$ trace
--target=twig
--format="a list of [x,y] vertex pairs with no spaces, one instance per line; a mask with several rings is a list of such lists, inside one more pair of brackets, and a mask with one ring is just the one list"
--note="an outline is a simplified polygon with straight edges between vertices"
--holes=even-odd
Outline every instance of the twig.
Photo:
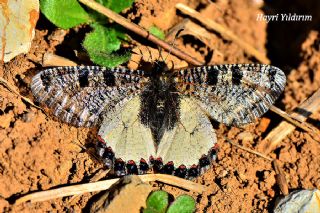
[[191,8],[181,3],[177,3],[175,7],[185,14],[188,15],[202,23],[204,26],[211,30],[218,32],[221,36],[225,38],[233,41],[243,48],[247,53],[253,56],[261,62],[265,64],[269,64],[270,62],[268,58],[264,55],[262,54],[252,46],[241,39],[237,36],[230,30],[214,21],[207,18],[203,16],[198,12]]
[[142,181],[147,182],[153,181],[157,181],[171,185],[178,187],[183,188],[187,190],[196,192],[200,194],[202,193],[214,189],[211,187],[205,186],[191,181],[174,176],[170,175],[160,174],[150,174],[146,175],[142,175],[138,177],[140,177]]
[[[279,143],[288,135],[292,132],[293,132],[296,127],[290,123],[286,121],[282,121],[277,127],[272,130],[262,142],[258,145],[258,149],[262,151],[263,153],[267,154],[276,148]],[[293,116],[297,119],[304,121],[314,112],[318,110],[320,107],[320,89],[318,89],[314,94],[296,108],[296,112],[292,112],[291,116]],[[314,138],[320,137],[318,136],[314,134],[313,133]],[[314,129],[315,133],[319,131]]]
[[240,145],[233,142],[229,139],[225,137],[225,141],[226,140],[231,144],[239,148],[251,153],[263,158],[270,161],[273,161],[273,159],[263,154],[258,152],[245,147]]
[[[170,30],[167,34],[166,36],[167,40],[168,38],[172,38],[174,37],[176,32],[179,30],[183,29],[183,31],[178,35],[180,36],[187,35],[191,35],[203,42],[205,45],[217,52],[217,50],[214,46],[213,44],[214,36],[213,34],[203,27],[193,22],[188,19],[184,19],[184,20],[173,27]],[[223,54],[221,53],[219,52],[219,54]]]
[[[100,170],[91,178],[89,182],[91,182],[89,183],[95,182],[105,177],[105,176],[111,171],[106,169],[102,169]],[[81,195],[74,195],[69,199],[68,203],[71,205],[74,204],[75,200]]]
[[30,104],[32,106],[38,109],[39,109],[46,114],[44,110],[40,107],[36,105],[28,98],[23,96],[18,92],[15,90],[13,86],[9,84],[6,80],[1,77],[0,78],[0,84],[1,84],[11,92],[15,94],[25,101],[26,102]]
[[[25,202],[30,201],[31,203],[44,201],[57,198],[73,195],[77,195],[85,193],[99,191],[108,189],[120,179],[118,178],[113,179],[96,182],[63,187],[56,189],[32,193],[22,197],[16,200],[15,204],[20,204]],[[205,186],[183,179],[171,175],[159,174],[150,174],[146,175],[139,175],[139,177],[143,182],[157,181],[179,187],[192,191],[199,193],[202,193],[206,191],[212,190],[212,188]]]
[[93,183],[89,183],[70,186],[63,187],[55,189],[37,192],[26,195],[16,200],[15,204],[20,204],[25,202],[30,201],[31,203],[44,201],[57,198],[74,195],[79,195],[84,193],[98,191],[105,190],[109,188],[115,183],[119,180],[118,178],[116,179],[106,180]]
[[[105,178],[110,171],[110,169],[101,168],[91,179],[90,177],[89,183],[95,182],[101,180],[103,178]],[[89,155],[99,161],[99,160],[102,161],[95,155],[94,155],[90,152],[88,150],[85,146],[78,142],[73,141],[71,142],[78,146],[82,149],[88,152]],[[80,195],[74,195],[69,199],[68,203],[71,205],[73,205],[78,197],[82,196]]]
[[156,44],[164,49],[168,51],[171,51],[172,54],[194,65],[201,65],[205,62],[201,62],[192,57],[178,49],[174,48],[173,46],[158,38],[154,36],[147,31],[141,27],[131,22],[125,18],[120,15],[115,13],[109,9],[96,2],[92,0],[78,0],[82,3],[106,16],[127,29],[128,29],[141,36]]
[[272,162],[274,169],[276,173],[276,181],[281,191],[285,196],[289,194],[289,191],[287,182],[284,174],[281,168],[280,168],[278,160],[273,160]]
[[45,53],[43,57],[42,64],[42,66],[46,67],[51,66],[74,66],[78,65],[74,62],[66,58],[50,53]]
[[314,127],[312,125],[299,120],[300,119],[296,117],[300,115],[295,115],[294,113],[291,115],[290,115],[278,108],[274,106],[271,106],[270,109],[272,111],[279,115],[286,120],[292,124],[304,130],[310,134],[320,134],[320,132]]

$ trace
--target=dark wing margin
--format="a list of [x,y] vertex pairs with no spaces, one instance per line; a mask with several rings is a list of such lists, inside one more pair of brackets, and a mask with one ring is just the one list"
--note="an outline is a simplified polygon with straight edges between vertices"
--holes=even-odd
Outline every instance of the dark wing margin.
[[200,107],[206,111],[214,119],[225,124],[238,126],[244,124],[252,122],[266,112],[280,95],[284,89],[286,82],[286,77],[282,70],[274,66],[259,64],[227,64],[223,65],[204,66],[181,70],[175,74],[179,92],[183,94],[194,98]]
[[65,67],[56,67],[43,70],[33,77],[31,85],[31,89],[37,101],[45,104],[52,109],[55,115],[63,121],[76,126],[83,126],[88,127],[96,125],[101,119],[102,112],[107,112],[114,109],[115,105],[122,104],[129,100],[139,92],[141,88],[141,84],[146,81],[143,70],[131,70],[123,68],[108,68],[96,66],[67,66]]

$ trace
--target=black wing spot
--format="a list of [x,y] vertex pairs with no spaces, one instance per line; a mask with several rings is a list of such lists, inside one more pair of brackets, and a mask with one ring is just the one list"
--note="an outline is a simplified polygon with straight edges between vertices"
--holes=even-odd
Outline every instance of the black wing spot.
[[78,79],[79,78],[80,87],[87,87],[89,84],[88,78],[89,72],[87,69],[82,69],[81,71],[80,69],[79,75]]
[[218,81],[218,77],[220,73],[220,70],[213,67],[212,68],[210,71],[209,73],[208,71],[207,84],[210,85],[216,85]]
[[269,70],[269,77],[271,82],[274,82],[275,80],[275,76],[277,73],[277,71],[271,67]]
[[115,78],[114,74],[108,71],[105,71],[103,75],[104,77],[104,81],[107,86],[115,86],[116,82],[115,83]]
[[47,93],[48,92],[50,85],[50,77],[48,75],[42,74],[41,74],[40,78],[42,82],[42,84],[44,85],[44,89]]
[[243,75],[240,70],[241,69],[236,68],[234,69],[232,69],[232,83],[235,85],[240,85],[242,77],[243,77]]

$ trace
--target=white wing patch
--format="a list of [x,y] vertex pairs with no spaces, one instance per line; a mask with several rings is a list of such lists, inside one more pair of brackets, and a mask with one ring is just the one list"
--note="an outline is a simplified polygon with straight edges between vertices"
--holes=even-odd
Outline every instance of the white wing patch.
[[183,165],[189,167],[193,165],[198,165],[200,159],[202,155],[206,155],[211,148],[215,145],[217,141],[216,136],[210,121],[204,112],[189,98],[182,98],[180,104],[180,120],[175,128],[171,131],[166,131],[160,143],[158,151],[158,157],[162,157],[163,162],[173,161],[176,166]]
[[189,98],[182,98],[180,105],[180,120],[172,131],[166,131],[159,145],[158,150],[156,150],[152,135],[150,129],[141,124],[138,116],[140,108],[140,99],[135,97],[113,113],[108,116],[110,118],[105,118],[98,134],[102,137],[107,144],[114,151],[116,158],[120,158],[127,163],[130,159],[138,163],[142,157],[146,160],[151,156],[156,157],[161,157],[164,163],[171,161],[177,166],[182,165],[189,167],[193,165],[198,165],[200,159],[202,155],[206,155],[211,148],[216,144],[216,135],[208,118],[202,110]]
[[138,115],[140,108],[140,101],[139,97],[134,97],[123,106],[118,108],[113,112],[108,114],[108,116],[104,119],[101,127],[98,134],[107,144],[107,146],[111,147],[117,158],[121,157],[120,158],[126,162],[129,160],[132,160],[138,163],[142,157],[147,161],[151,155],[155,157],[155,149],[152,136],[150,129],[145,127],[140,123]]

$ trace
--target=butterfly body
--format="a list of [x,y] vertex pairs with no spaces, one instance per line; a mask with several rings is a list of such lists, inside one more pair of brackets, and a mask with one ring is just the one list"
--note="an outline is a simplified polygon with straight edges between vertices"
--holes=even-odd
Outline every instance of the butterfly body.
[[163,136],[164,132],[168,130],[172,130],[178,121],[180,116],[179,113],[180,108],[179,95],[176,88],[176,84],[171,77],[166,74],[168,69],[165,63],[159,63],[155,65],[155,70],[150,72],[148,76],[149,80],[142,90],[140,97],[141,106],[140,107],[139,117],[142,124],[151,129],[151,130],[156,147],[159,144]]

